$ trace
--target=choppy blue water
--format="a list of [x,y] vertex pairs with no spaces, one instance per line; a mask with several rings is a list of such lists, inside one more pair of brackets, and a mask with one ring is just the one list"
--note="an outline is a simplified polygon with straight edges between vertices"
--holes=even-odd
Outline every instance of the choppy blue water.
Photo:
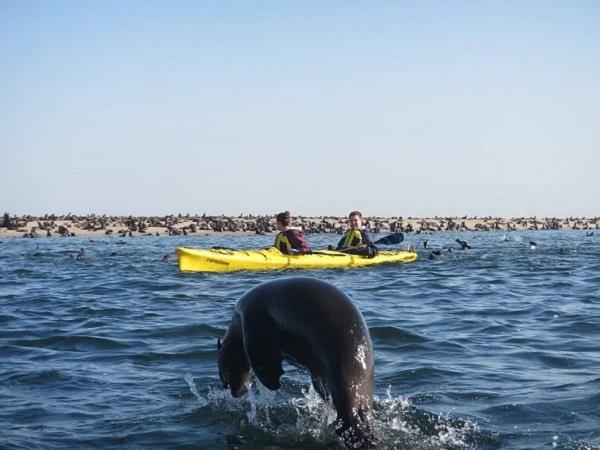
[[[246,290],[265,280],[308,274],[335,284],[351,297],[365,317],[373,339],[376,361],[375,412],[380,448],[399,449],[538,449],[600,449],[600,236],[586,237],[584,231],[513,233],[511,240],[503,240],[504,233],[411,235],[406,240],[420,247],[420,259],[415,263],[354,270],[212,274],[180,274],[175,263],[161,260],[178,245],[205,247],[217,245],[245,248],[268,246],[272,236],[231,237],[218,236],[132,238],[2,239],[0,254],[0,448],[21,449],[109,448],[130,449],[335,448],[337,440],[330,424],[336,414],[309,389],[309,376],[287,365],[282,389],[274,394],[255,384],[245,399],[233,399],[219,387],[216,360],[216,339],[224,334],[236,302]],[[437,261],[428,260],[421,240],[425,238],[434,249],[453,242],[456,237],[468,240],[474,249],[444,255]],[[314,246],[335,242],[336,236],[308,236]],[[82,246],[95,260],[77,261],[71,257]],[[530,238],[539,243],[535,250],[529,249]]]

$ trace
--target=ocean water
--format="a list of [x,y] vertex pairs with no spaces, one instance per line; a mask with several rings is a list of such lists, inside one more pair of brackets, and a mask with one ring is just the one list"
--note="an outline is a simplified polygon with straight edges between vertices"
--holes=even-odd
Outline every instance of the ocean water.
[[[600,449],[600,234],[586,238],[585,232],[448,233],[408,235],[406,240],[419,248],[420,258],[416,263],[350,270],[207,274],[180,274],[175,263],[162,261],[178,245],[201,247],[221,245],[237,248],[265,247],[273,240],[268,236],[209,236],[128,238],[2,239],[0,246],[0,448],[7,449],[259,449],[312,449],[340,447],[333,429],[334,411],[311,390],[308,374],[286,365],[281,389],[273,394],[254,381],[247,396],[235,400],[219,386],[215,341],[224,334],[239,296],[260,282],[305,274],[333,283],[350,296],[365,317],[373,340],[375,356],[375,427],[381,449]],[[429,260],[421,241],[428,239],[428,248],[439,248],[459,237],[470,242],[472,250],[443,253],[439,260]],[[310,235],[312,247],[334,243],[338,236]],[[91,258],[79,262],[72,257],[81,246]]]

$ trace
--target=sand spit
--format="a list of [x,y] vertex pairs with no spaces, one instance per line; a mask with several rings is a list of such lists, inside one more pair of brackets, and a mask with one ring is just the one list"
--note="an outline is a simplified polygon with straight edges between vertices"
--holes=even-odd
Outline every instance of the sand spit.
[[[194,234],[205,235],[215,233],[240,234],[261,234],[274,232],[275,216],[238,216],[178,215],[143,217],[125,217],[90,215],[84,216],[76,215],[12,216],[5,214],[0,219],[0,237],[59,237],[82,236],[174,236]],[[441,217],[425,218],[405,217],[366,217],[363,222],[374,232],[397,232],[412,233],[454,231],[491,231],[548,230],[567,229],[596,230],[600,229],[600,218],[543,218],[531,217],[527,218],[465,217]],[[343,217],[324,216],[320,217],[310,217],[296,216],[293,221],[294,225],[303,227],[306,233],[326,233],[341,234],[347,229],[347,219]]]

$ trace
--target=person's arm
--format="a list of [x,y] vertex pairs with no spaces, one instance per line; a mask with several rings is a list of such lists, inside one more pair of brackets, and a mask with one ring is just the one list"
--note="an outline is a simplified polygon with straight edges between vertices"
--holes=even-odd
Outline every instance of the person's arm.
[[336,247],[336,250],[339,250],[343,248],[343,244],[345,240],[345,236],[344,234],[338,243]]
[[306,253],[310,252],[310,249],[304,238],[304,234],[302,230],[291,230],[288,234],[288,238],[293,248],[298,251],[302,253]]
[[363,229],[362,231],[361,229],[362,239],[362,243],[367,246],[374,243],[373,242],[370,232],[366,229]]

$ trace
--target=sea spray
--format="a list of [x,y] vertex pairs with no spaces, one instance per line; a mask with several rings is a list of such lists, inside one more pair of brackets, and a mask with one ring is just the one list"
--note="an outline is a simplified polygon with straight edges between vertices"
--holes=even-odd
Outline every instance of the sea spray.
[[[322,400],[311,384],[300,389],[300,395],[278,391],[273,393],[253,379],[250,383],[247,395],[240,398],[232,398],[229,391],[210,386],[206,398],[201,396],[190,378],[186,378],[191,389],[204,407],[205,402],[211,403],[213,407],[237,418],[239,425],[238,432],[262,442],[272,441],[273,445],[283,442],[331,442],[338,441],[335,431],[337,415],[331,403]],[[407,398],[400,396],[394,397],[389,386],[383,398],[375,397],[373,412],[373,428],[380,446],[387,449],[406,448],[422,450],[447,449],[494,448],[500,443],[492,433],[481,431],[476,423],[466,419],[449,417],[443,414],[436,414],[414,407]]]
[[184,377],[184,379],[187,383],[190,389],[190,392],[197,398],[199,402],[199,406],[201,407],[205,406],[209,404],[209,400],[201,395],[198,390],[193,377],[190,373],[186,373]]

